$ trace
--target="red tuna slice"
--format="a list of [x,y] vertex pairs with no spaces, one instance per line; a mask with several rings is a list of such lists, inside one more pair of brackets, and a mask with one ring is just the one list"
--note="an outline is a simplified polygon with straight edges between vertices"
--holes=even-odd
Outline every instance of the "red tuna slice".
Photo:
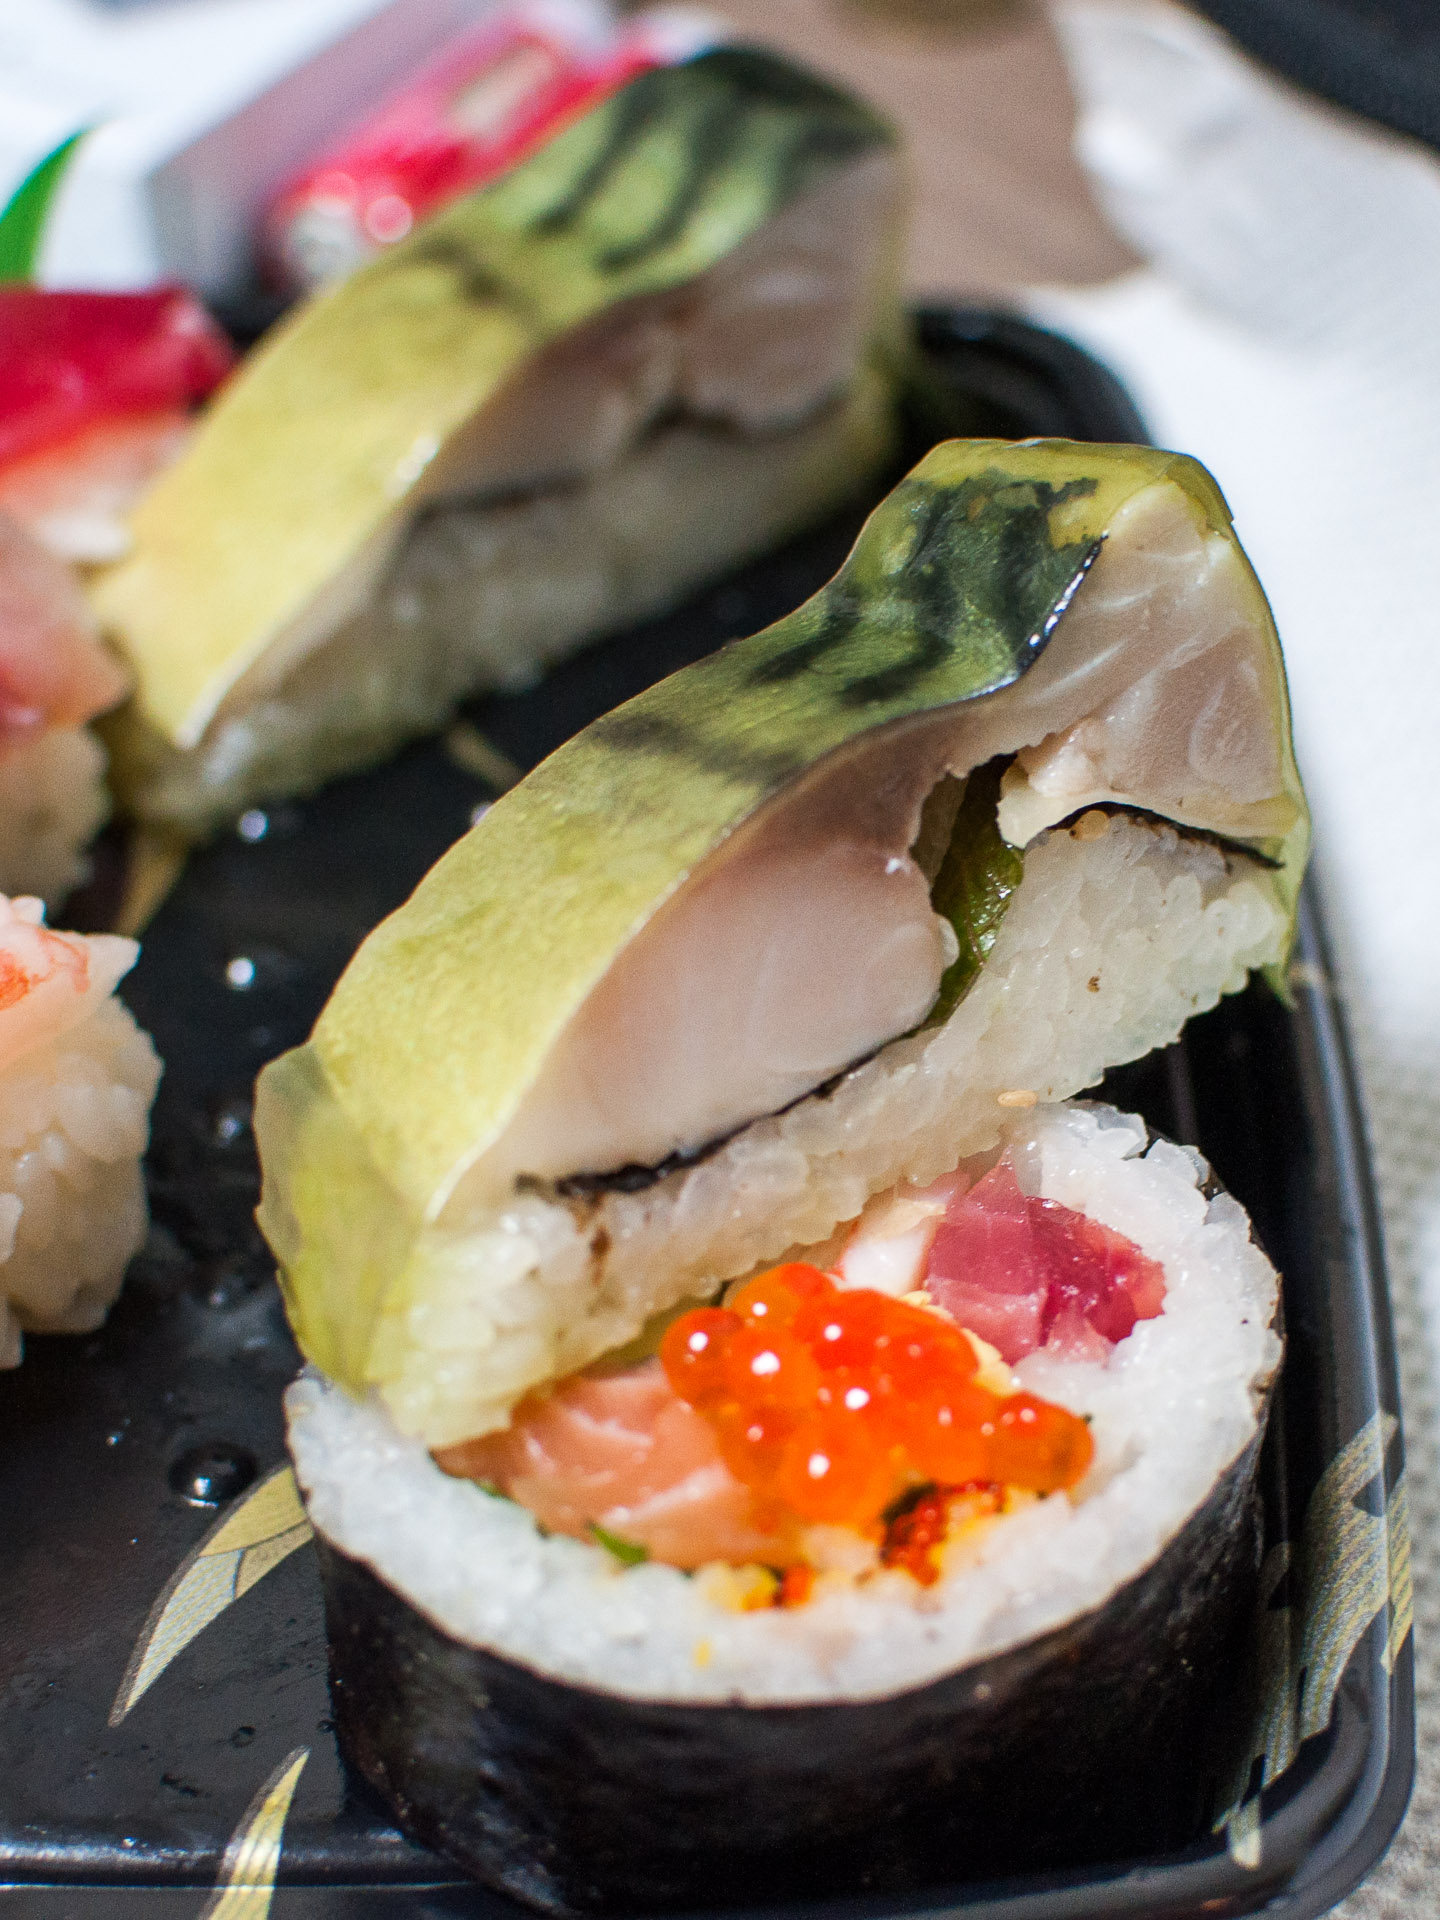
[[595,1526],[669,1564],[690,1569],[717,1560],[781,1565],[797,1557],[792,1545],[759,1523],[752,1494],[726,1467],[713,1426],[674,1393],[657,1359],[620,1374],[571,1377],[546,1396],[532,1395],[519,1405],[506,1431],[436,1452],[436,1461],[446,1472],[490,1482],[526,1508],[549,1530],[589,1539]]
[[207,395],[228,372],[236,356],[227,338],[190,293],[173,287],[134,293],[69,292],[9,284],[0,288],[0,466],[67,438],[99,420],[130,414],[187,408]]
[[933,1243],[924,1284],[936,1302],[960,1324],[997,1348],[1005,1361],[1012,1365],[1043,1343],[1051,1271],[1046,1251],[1037,1236],[1029,1200],[1021,1191],[1010,1163],[1003,1159],[967,1193],[952,1203]]
[[958,1322],[997,1347],[1009,1365],[1043,1345],[1069,1358],[1100,1358],[1132,1331],[1138,1319],[1157,1316],[1164,1304],[1164,1270],[1123,1236],[1058,1202],[1025,1196],[1007,1159],[1002,1159],[970,1192],[952,1204],[933,1244],[924,1285]]
[[19,524],[0,513],[0,750],[53,726],[73,726],[114,705],[123,696],[128,682],[121,668],[101,646],[89,610],[70,570],[35,541]]
[[1064,1323],[1073,1328],[1079,1320],[1110,1343],[1126,1338],[1140,1318],[1156,1317],[1162,1309],[1165,1292],[1164,1270],[1123,1236],[1092,1219],[1050,1200],[1032,1201],[1038,1234],[1045,1241],[1053,1272],[1046,1344],[1057,1347]]

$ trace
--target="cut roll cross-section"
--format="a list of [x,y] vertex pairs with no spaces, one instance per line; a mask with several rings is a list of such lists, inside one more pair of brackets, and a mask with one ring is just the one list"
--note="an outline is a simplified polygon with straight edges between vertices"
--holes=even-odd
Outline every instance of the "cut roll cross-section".
[[483,687],[523,684],[584,640],[642,618],[850,498],[894,455],[894,394],[904,340],[896,277],[904,189],[893,134],[868,108],[770,54],[728,47],[638,77],[482,190],[449,208],[274,331],[218,400],[183,459],[157,483],[134,517],[134,550],[95,585],[95,606],[135,677],[135,696],[110,729],[119,791],[135,811],[202,831],[256,799],[309,787],[440,724],[459,699]]
[[[1203,1711],[1253,1600],[1256,1461],[1277,1363],[1276,1280],[1234,1200],[1214,1190],[1198,1157],[1106,1108],[1043,1105],[1006,1121],[1003,1158],[968,1191],[969,1170],[952,1177],[945,1231],[1024,1210],[1052,1244],[1080,1236],[1146,1284],[1127,1334],[1108,1283],[1090,1291],[1088,1337],[1060,1301],[1011,1369],[931,1307],[832,1285],[815,1268],[789,1264],[672,1323],[656,1361],[574,1375],[520,1409],[510,1431],[435,1458],[398,1433],[382,1409],[308,1373],[287,1395],[290,1443],[316,1535],[326,1595],[336,1729],[346,1759],[388,1799],[406,1831],[522,1901],[553,1913],[677,1910],[842,1892],[895,1892],[1183,1846],[1195,1838]],[[718,1330],[709,1378],[686,1379],[676,1356]],[[939,1306],[949,1263],[938,1239],[930,1270]],[[998,1285],[1007,1278],[995,1257],[970,1267]],[[1067,1292],[1063,1260],[1048,1287]]]
[[266,1178],[262,1210],[301,1347],[335,1381],[378,1396],[400,1430],[443,1448],[504,1428],[521,1398],[626,1345],[661,1315],[826,1238],[897,1182],[926,1183],[993,1145],[1014,1107],[1065,1098],[1177,1034],[1189,1016],[1286,957],[1308,836],[1274,624],[1213,482],[1192,460],[1136,448],[973,441],[938,447],[872,516],[840,574],[792,617],[672,677],[584,731],[492,809],[357,953],[308,1043],[264,1071],[256,1114]]

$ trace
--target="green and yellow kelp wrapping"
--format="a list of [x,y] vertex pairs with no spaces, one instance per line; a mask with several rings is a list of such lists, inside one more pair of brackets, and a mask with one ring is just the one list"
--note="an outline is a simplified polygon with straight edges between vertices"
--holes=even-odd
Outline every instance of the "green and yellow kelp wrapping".
[[[185,762],[257,672],[266,691],[368,600],[416,509],[465,487],[477,423],[555,343],[605,318],[699,281],[798,200],[865,156],[892,152],[892,130],[864,105],[768,53],[732,47],[647,73],[567,128],[496,182],[446,210],[274,331],[218,400],[186,458],[149,493],[134,520],[134,551],[96,585],[96,607],[135,676],[136,693],[112,732],[118,784],[137,809],[203,822],[217,800],[185,788]],[[861,373],[869,397],[838,454],[841,471],[810,482],[812,515],[860,484],[894,445],[884,401],[906,339],[896,284],[897,229],[893,212],[878,272],[863,294]],[[327,773],[394,743],[375,737],[335,749],[313,740],[291,753],[286,776],[300,785],[307,753]],[[221,807],[245,793],[225,787]]]
[[[358,951],[307,1044],[265,1069],[256,1113],[266,1177],[261,1221],[280,1259],[288,1308],[303,1351],[328,1374],[356,1391],[392,1372],[410,1313],[424,1308],[430,1254],[454,1225],[455,1202],[504,1204],[504,1180],[490,1193],[483,1176],[563,1033],[636,936],[738,829],[865,751],[891,746],[898,768],[924,728],[951,726],[950,768],[961,773],[1054,734],[1131,684],[1101,648],[1071,659],[1077,600],[1106,545],[1155,505],[1223,559],[1249,634],[1244,670],[1269,771],[1238,798],[1212,795],[1203,806],[1161,777],[1139,804],[1253,853],[1271,869],[1278,897],[1292,912],[1308,846],[1308,817],[1293,758],[1283,668],[1272,621],[1213,480],[1189,458],[1134,447],[968,441],[937,447],[872,515],[839,575],[791,617],[682,671],[585,729],[496,805]],[[532,1380],[548,1379],[554,1354],[536,1352]]]

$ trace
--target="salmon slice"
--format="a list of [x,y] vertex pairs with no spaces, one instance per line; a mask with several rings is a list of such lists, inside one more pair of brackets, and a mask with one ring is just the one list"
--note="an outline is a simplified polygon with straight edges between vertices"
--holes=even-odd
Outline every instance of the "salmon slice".
[[934,1238],[923,1283],[936,1302],[962,1324],[992,1344],[1010,1365],[1042,1346],[1067,1358],[1103,1360],[1142,1318],[1156,1317],[1164,1307],[1164,1270],[1119,1233],[1057,1202],[1025,1195],[1007,1157],[951,1205]]
[[800,1559],[794,1540],[761,1524],[751,1493],[724,1464],[712,1426],[674,1393],[657,1359],[621,1373],[571,1376],[547,1396],[533,1395],[519,1405],[507,1430],[435,1452],[434,1458],[446,1473],[488,1482],[529,1510],[548,1530],[590,1540],[596,1527],[670,1565],[692,1569],[713,1561],[783,1565]]

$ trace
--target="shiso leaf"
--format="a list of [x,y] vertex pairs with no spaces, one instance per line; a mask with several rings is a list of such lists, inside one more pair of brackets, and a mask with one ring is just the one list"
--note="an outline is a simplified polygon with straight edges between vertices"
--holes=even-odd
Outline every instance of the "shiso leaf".
[[642,1545],[627,1541],[604,1528],[596,1522],[590,1522],[590,1530],[596,1541],[626,1567],[644,1564],[650,1557],[649,1550]]
[[953,825],[950,842],[932,886],[932,901],[935,911],[951,923],[959,943],[959,955],[942,976],[939,997],[925,1024],[935,1026],[947,1019],[975,981],[994,946],[1008,904],[1023,876],[1023,853],[1005,842],[998,829],[997,812],[1003,764],[999,759],[971,772]]

